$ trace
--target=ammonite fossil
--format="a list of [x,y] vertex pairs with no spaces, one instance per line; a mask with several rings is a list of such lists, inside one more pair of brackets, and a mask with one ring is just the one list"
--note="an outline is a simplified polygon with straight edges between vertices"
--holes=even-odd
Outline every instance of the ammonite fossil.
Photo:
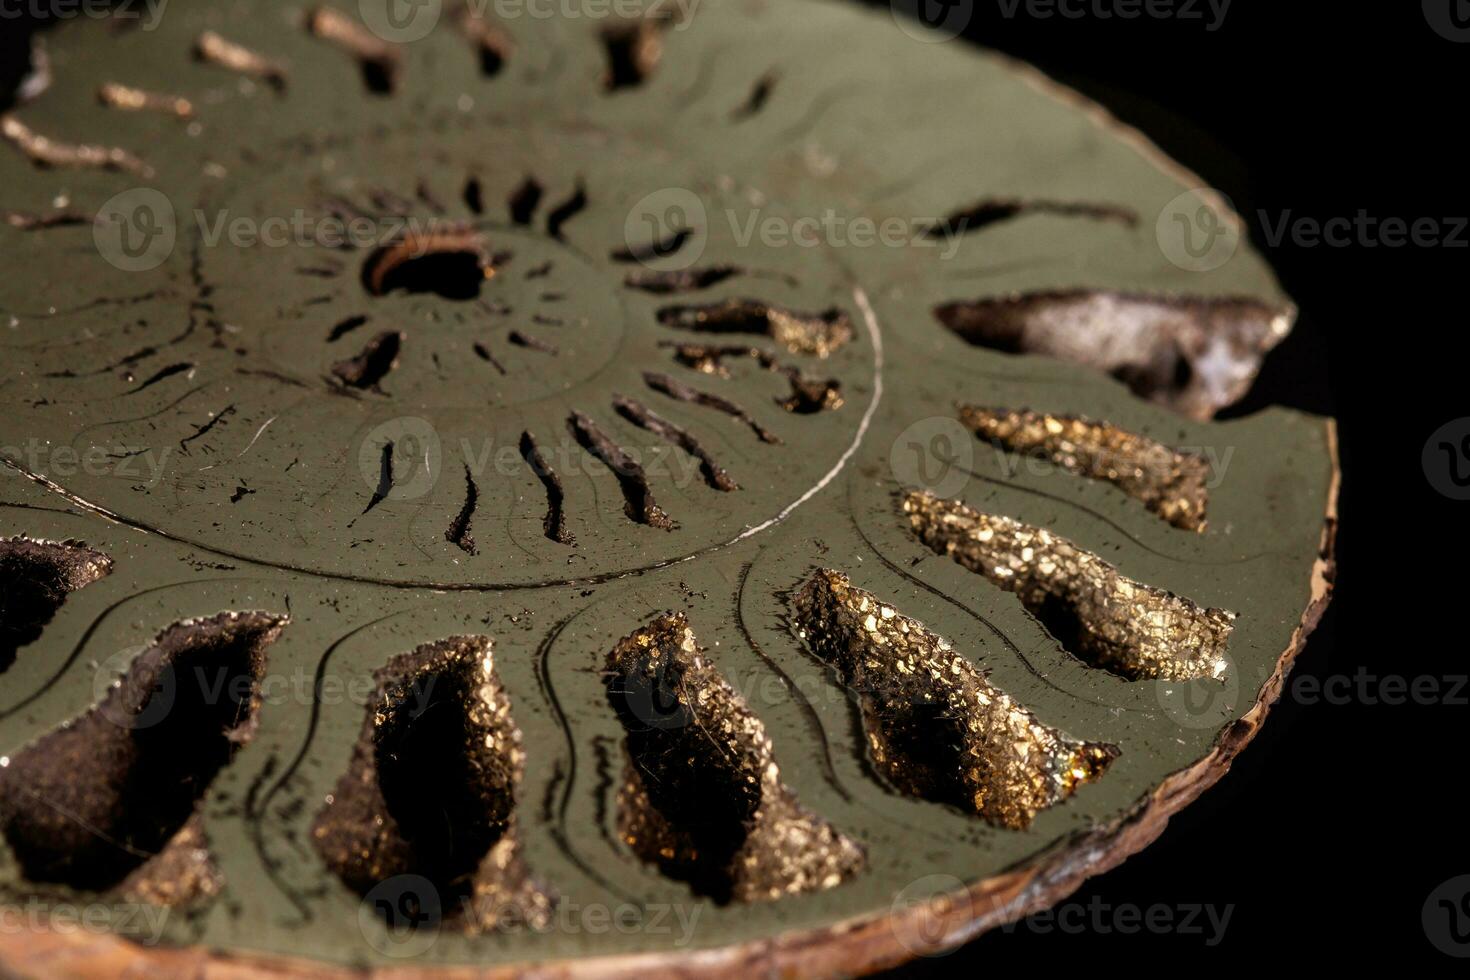
[[[0,294],[0,893],[33,927],[0,933],[8,972],[325,975],[367,968],[640,976],[650,970],[856,972],[941,949],[1056,900],[1141,847],[1223,772],[1261,724],[1329,591],[1336,472],[1331,422],[1279,409],[1219,424],[1295,313],[1223,204],[1136,134],[1027,69],[841,2],[712,0],[610,20],[607,7],[493,9],[430,2],[395,20],[376,6],[193,0],[142,24],[135,5],[47,32],[49,77],[0,120],[0,236],[7,262]],[[1232,241],[1175,252],[1166,237],[1181,206]]]

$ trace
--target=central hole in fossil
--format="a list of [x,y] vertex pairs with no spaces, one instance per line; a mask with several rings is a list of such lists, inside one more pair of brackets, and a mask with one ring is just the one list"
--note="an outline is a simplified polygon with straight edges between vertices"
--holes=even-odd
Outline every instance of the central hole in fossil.
[[509,256],[491,256],[478,233],[459,230],[409,235],[374,252],[365,263],[362,274],[364,288],[373,296],[384,296],[399,290],[410,293],[431,294],[453,301],[468,301],[478,298],[484,283],[495,275],[497,261],[505,261]]

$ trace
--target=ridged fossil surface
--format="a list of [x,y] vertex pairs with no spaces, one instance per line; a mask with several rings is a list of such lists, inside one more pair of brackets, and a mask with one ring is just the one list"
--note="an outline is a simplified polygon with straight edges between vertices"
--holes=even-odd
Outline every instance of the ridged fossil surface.
[[417,40],[340,1],[297,12],[263,0],[173,3],[148,31],[76,17],[47,34],[52,84],[0,118],[0,406],[0,901],[87,904],[115,937],[42,930],[0,933],[0,972],[83,961],[116,972],[460,967],[585,972],[852,973],[944,947],[1049,902],[1150,839],[1168,816],[1219,777],[1256,729],[1329,594],[1336,481],[1332,423],[1283,410],[1216,424],[1290,326],[1294,308],[1249,246],[1205,274],[1170,263],[1155,218],[1196,183],[1131,133],[1018,65],[954,44],[920,44],[888,15],[834,0],[706,0],[680,18],[481,18],[454,4]]

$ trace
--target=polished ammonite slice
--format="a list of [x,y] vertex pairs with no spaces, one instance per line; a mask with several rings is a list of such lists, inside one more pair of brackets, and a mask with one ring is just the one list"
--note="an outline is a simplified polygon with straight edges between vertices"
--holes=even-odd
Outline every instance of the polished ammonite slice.
[[[1217,424],[1291,326],[1295,308],[1245,243],[1198,263],[1160,238],[1181,199],[1236,228],[1221,200],[1103,112],[1018,65],[839,0],[652,2],[624,21],[575,4],[549,17],[468,3],[282,5],[264,0],[195,0],[66,21],[39,35],[41,65],[0,120],[0,677],[0,901],[37,912],[35,929],[0,931],[0,972],[328,975],[402,967],[448,974],[855,973],[942,949],[1051,902],[1151,841],[1171,814],[1216,781],[1257,729],[1329,593],[1336,476],[1332,423],[1281,409]],[[85,908],[93,929],[61,929],[60,909]]]

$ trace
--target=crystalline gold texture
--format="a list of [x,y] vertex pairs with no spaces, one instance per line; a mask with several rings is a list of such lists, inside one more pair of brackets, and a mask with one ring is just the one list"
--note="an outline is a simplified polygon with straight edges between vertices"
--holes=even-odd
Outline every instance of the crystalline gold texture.
[[1003,828],[1025,829],[1037,813],[1069,797],[1080,784],[1098,779],[1119,752],[1114,746],[1071,739],[1047,725],[988,681],[984,674],[952,649],[948,641],[853,585],[840,572],[820,570],[794,600],[802,637],[817,656],[837,669],[846,685],[858,696],[873,763],[898,790],[912,796],[962,807]]
[[924,491],[906,494],[903,505],[915,534],[928,546],[1018,596],[1026,608],[1045,622],[1065,621],[1076,627],[1071,652],[1089,663],[1132,680],[1153,679],[1180,680],[1223,677],[1229,665],[1224,652],[1234,614],[1200,606],[1187,599],[1128,579],[1109,563],[1046,530],[1025,525],[1010,518],[983,514],[955,501],[942,500]]
[[642,858],[721,901],[748,902],[831,888],[859,871],[866,863],[860,847],[800,804],[783,783],[765,727],[699,650],[692,630],[682,614],[667,614],[622,640],[609,655],[608,694],[627,730],[630,762],[619,796],[619,835]]
[[961,422],[980,437],[1009,451],[1045,459],[1074,474],[1111,483],[1169,523],[1184,530],[1204,531],[1206,523],[1208,464],[1200,457],[1177,452],[1155,441],[1108,424],[1075,417],[1042,414],[1029,411],[1005,411],[963,406],[960,413]]

